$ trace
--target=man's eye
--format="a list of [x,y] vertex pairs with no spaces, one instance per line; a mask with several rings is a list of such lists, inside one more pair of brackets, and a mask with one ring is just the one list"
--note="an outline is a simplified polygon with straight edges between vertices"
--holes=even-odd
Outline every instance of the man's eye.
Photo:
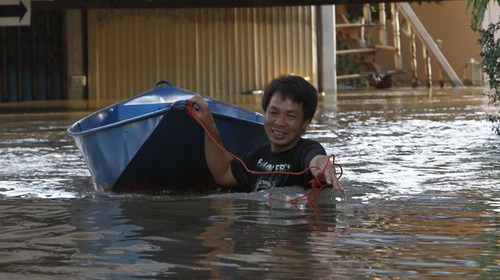
[[297,118],[297,116],[293,114],[288,114],[287,117],[292,120]]

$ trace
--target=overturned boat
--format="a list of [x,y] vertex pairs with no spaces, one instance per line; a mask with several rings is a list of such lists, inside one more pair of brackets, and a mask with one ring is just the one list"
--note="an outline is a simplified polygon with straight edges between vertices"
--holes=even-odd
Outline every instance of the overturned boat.
[[[172,193],[183,193],[197,191],[212,191],[218,188],[209,171],[205,160],[204,143],[204,130],[194,119],[189,116],[186,107],[187,102],[195,93],[176,87],[165,81],[156,83],[154,88],[137,96],[112,105],[93,113],[70,126],[67,131],[73,137],[89,168],[94,184],[98,190],[121,192]],[[211,109],[225,147],[236,156],[241,156],[267,141],[263,127],[264,118],[262,114],[249,111],[215,99],[204,97]]]

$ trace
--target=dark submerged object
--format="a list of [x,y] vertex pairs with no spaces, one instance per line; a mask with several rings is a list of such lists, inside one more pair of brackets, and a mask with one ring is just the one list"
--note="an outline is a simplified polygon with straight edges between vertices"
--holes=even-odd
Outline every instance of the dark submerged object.
[[[94,184],[98,190],[122,192],[175,192],[212,191],[218,188],[206,165],[204,149],[204,130],[187,112],[185,104],[195,93],[179,88],[173,87],[169,82],[161,81],[152,89],[132,98],[117,103],[95,112],[71,125],[67,131],[75,140],[91,173]],[[205,98],[209,105],[226,148],[237,156],[241,156],[267,141],[263,127],[264,118],[262,114],[251,112],[215,99]]]

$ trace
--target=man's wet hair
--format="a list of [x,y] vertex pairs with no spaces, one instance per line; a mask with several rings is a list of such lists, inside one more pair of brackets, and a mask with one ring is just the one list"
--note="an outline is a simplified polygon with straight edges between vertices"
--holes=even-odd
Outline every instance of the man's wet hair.
[[272,80],[264,92],[262,99],[262,107],[265,113],[274,93],[278,93],[285,99],[289,99],[294,102],[301,104],[304,112],[304,120],[312,119],[316,111],[318,100],[318,93],[315,87],[302,77],[293,75],[285,75]]

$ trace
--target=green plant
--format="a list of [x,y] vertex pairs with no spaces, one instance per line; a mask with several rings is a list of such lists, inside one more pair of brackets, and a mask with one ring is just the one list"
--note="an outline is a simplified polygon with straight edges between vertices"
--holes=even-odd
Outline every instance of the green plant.
[[474,31],[477,31],[482,23],[484,18],[484,15],[487,9],[490,2],[496,2],[499,6],[500,4],[500,0],[467,0],[467,10],[471,8],[472,6],[471,27]]
[[[500,22],[489,24],[488,29],[479,29],[479,42],[482,46],[482,50],[480,54],[483,60],[482,63],[484,72],[487,74],[491,91],[487,93],[490,99],[490,103],[497,107],[500,106],[500,39],[495,39],[495,35],[500,31]],[[500,123],[500,113],[495,116],[491,115],[487,118],[494,123]],[[497,125],[494,129],[498,135],[500,133],[500,125]]]
[[478,40],[482,47],[482,50],[480,54],[483,60],[483,68],[485,72],[488,76],[490,88],[494,91],[494,94],[490,95],[492,103],[495,105],[500,105],[500,39],[495,39],[495,34],[500,31],[500,22],[489,24],[488,29],[480,29],[479,32],[479,40]]
[[[500,106],[500,18],[496,23],[492,23],[485,29],[480,28],[483,21],[485,12],[490,1],[494,1],[500,5],[500,0],[467,0],[467,10],[472,6],[471,28],[475,31],[479,31],[479,37],[478,41],[482,49],[480,55],[482,58],[482,64],[484,72],[486,73],[491,91],[486,94],[489,96],[490,103],[497,107]],[[500,135],[500,111],[497,114],[488,116],[488,119],[492,122],[498,124],[493,128],[496,133]]]

